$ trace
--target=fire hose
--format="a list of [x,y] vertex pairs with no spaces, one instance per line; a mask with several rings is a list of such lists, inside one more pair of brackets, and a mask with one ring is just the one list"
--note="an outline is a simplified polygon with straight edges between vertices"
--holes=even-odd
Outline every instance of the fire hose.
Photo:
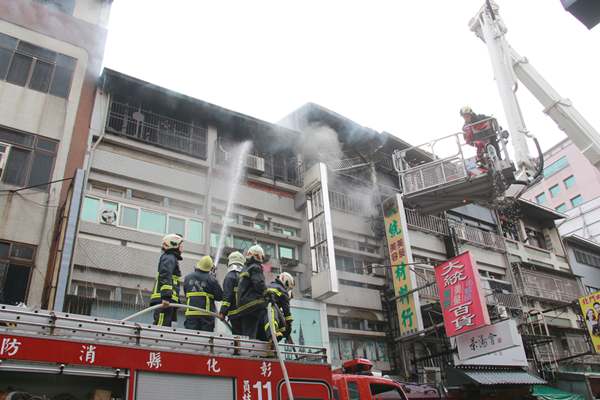
[[[219,314],[213,312],[208,310],[195,307],[183,304],[174,303],[170,303],[169,307],[189,309],[189,310],[200,311],[204,313],[215,317],[220,320]],[[125,318],[121,320],[123,322],[128,321],[146,313],[163,307],[161,303],[155,305],[141,311]],[[226,321],[222,321],[229,330],[232,331],[231,325]]]
[[[294,400],[292,393],[291,386],[285,365],[284,361],[279,348],[274,325],[273,305],[269,302],[267,311],[271,333],[271,337],[273,341],[282,370],[286,384],[287,389],[290,400]],[[285,326],[285,321],[282,317],[279,307],[275,306],[275,308],[278,312],[280,316],[280,320],[284,321]]]

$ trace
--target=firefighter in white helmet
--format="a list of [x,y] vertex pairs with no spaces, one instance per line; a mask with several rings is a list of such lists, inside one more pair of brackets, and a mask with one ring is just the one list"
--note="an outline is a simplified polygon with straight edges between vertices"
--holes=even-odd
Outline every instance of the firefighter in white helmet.
[[[273,304],[273,307],[279,307],[282,311],[285,322],[285,327],[279,317],[279,313],[272,309],[272,313],[277,340],[279,340],[283,337],[290,337],[292,330],[292,317],[290,309],[290,296],[294,283],[293,277],[288,272],[284,272],[279,275],[276,278],[272,283],[268,285],[268,289],[270,296],[270,300]],[[269,319],[267,314],[265,321],[265,329],[267,340],[272,342],[272,338]]]
[[223,282],[223,299],[219,313],[220,313],[220,319],[225,321],[226,316],[232,328],[232,334],[237,335],[242,335],[242,327],[240,318],[238,317],[237,302],[237,296],[239,276],[245,263],[245,257],[239,252],[235,251],[230,254],[228,258],[228,272]]
[[[223,291],[219,282],[211,273],[213,266],[213,259],[209,256],[203,256],[192,273],[186,275],[183,286],[188,305],[215,313],[215,300],[220,302],[223,298]],[[215,320],[213,316],[201,311],[188,309],[185,313],[186,319],[184,325],[186,329],[199,330],[213,332],[214,330]]]
[[264,250],[258,245],[253,245],[248,251],[246,255],[246,262],[239,276],[237,296],[237,305],[238,315],[241,321],[242,327],[242,335],[247,336],[251,339],[256,339],[258,334],[260,334],[260,339],[265,339],[263,334],[258,330],[259,322],[261,325],[266,314],[266,306],[268,291],[264,276],[262,265],[264,261]]
[[177,322],[177,309],[173,307],[169,307],[169,303],[179,303],[179,293],[181,274],[179,263],[181,258],[183,240],[182,235],[176,234],[169,234],[164,237],[162,243],[162,253],[159,261],[158,270],[153,293],[151,297],[150,305],[162,304],[161,308],[155,310],[153,324],[161,326],[171,326],[173,322]]

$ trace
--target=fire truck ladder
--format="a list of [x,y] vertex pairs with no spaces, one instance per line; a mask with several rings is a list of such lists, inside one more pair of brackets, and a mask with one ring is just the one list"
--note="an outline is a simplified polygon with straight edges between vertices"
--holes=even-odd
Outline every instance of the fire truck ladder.
[[[46,338],[53,337],[57,339],[108,345],[128,346],[198,354],[207,354],[221,356],[236,355],[250,357],[264,356],[269,350],[269,344],[262,341],[252,340],[245,336],[207,332],[145,324],[129,321],[123,321],[22,307],[0,305],[0,332],[7,334],[28,336],[35,335]],[[294,360],[306,358],[307,353],[311,355],[310,361],[323,363],[327,362],[326,348],[297,345],[291,346],[283,345],[284,349],[281,354],[290,356]]]

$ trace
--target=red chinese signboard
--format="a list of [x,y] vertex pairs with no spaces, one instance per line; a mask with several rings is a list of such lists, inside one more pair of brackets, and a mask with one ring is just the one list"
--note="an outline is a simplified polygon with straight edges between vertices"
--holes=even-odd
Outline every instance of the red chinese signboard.
[[490,325],[490,320],[474,255],[468,251],[446,262],[435,267],[435,274],[441,301],[446,332],[448,337],[458,335],[485,325]]

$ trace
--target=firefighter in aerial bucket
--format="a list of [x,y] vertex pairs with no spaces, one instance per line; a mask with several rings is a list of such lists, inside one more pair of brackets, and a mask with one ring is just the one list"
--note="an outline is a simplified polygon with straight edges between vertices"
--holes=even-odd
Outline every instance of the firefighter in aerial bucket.
[[242,328],[241,321],[237,313],[237,296],[239,276],[245,263],[245,257],[239,252],[235,251],[230,254],[228,258],[228,271],[223,282],[223,301],[219,312],[220,318],[223,322],[227,316],[227,318],[232,328],[232,334],[237,335],[242,335]]
[[162,245],[162,252],[158,266],[158,270],[153,293],[151,297],[150,305],[162,304],[161,308],[155,310],[153,324],[155,325],[172,327],[172,322],[177,322],[177,309],[173,307],[169,307],[170,303],[178,303],[181,274],[179,263],[182,258],[181,253],[183,252],[182,247],[183,240],[182,235],[176,234],[169,234],[163,238]]
[[493,147],[498,158],[501,159],[500,149],[498,143],[497,133],[493,125],[498,123],[491,117],[481,114],[475,114],[473,110],[468,106],[461,107],[460,114],[464,120],[464,124],[462,129],[464,133],[463,137],[464,137],[466,143],[476,148],[478,161],[483,161],[483,154],[485,153],[487,144],[491,144]]
[[[186,275],[183,286],[188,305],[215,313],[215,300],[220,302],[223,298],[223,291],[219,282],[211,273],[213,266],[213,259],[209,256],[203,256],[192,273]],[[205,312],[189,309],[185,313],[186,318],[184,325],[186,329],[214,332],[215,317]]]
[[[271,311],[275,329],[276,335],[278,341],[283,337],[289,338],[291,334],[293,321],[290,309],[290,299],[291,291],[294,285],[293,277],[288,272],[284,272],[278,275],[272,283],[268,285],[269,299],[272,305]],[[265,315],[265,329],[267,340],[273,342],[268,315]],[[281,321],[279,313],[275,308],[279,308],[282,312],[285,324]]]

